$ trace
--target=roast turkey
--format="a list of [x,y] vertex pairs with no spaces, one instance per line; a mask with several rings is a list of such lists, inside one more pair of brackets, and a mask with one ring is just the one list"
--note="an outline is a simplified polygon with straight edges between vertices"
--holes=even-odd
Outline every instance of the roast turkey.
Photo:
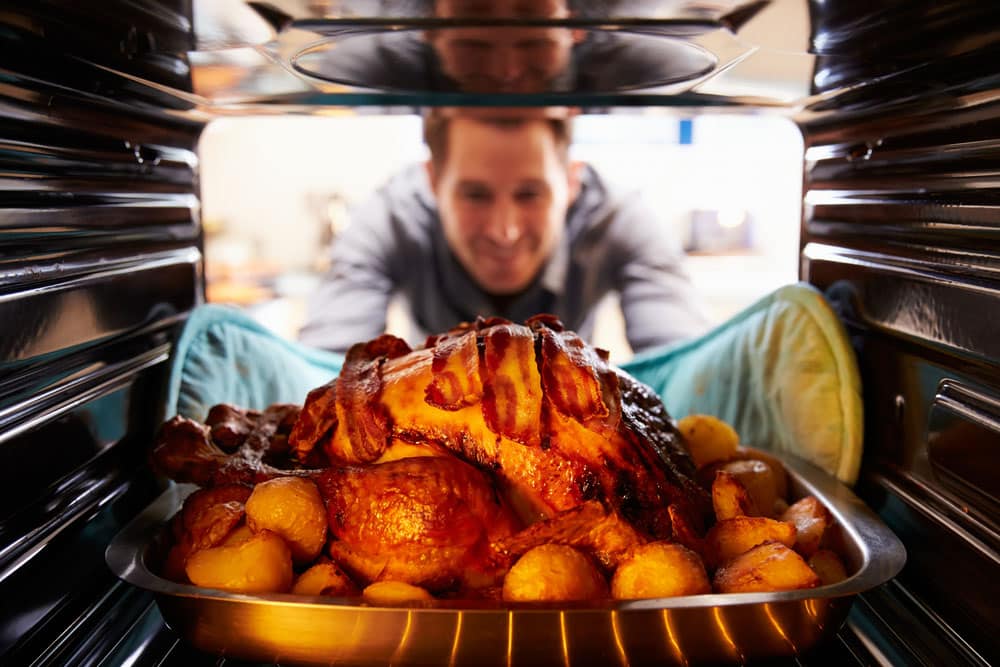
[[329,557],[364,581],[401,580],[439,590],[459,584],[466,588],[491,585],[514,557],[534,545],[552,541],[575,545],[610,568],[626,550],[649,540],[680,539],[679,530],[699,530],[712,509],[706,491],[695,482],[695,468],[666,409],[652,390],[609,364],[607,352],[591,347],[553,317],[542,315],[520,324],[497,318],[476,321],[431,338],[417,350],[389,334],[350,348],[339,377],[309,393],[303,406],[274,405],[261,413],[223,405],[214,407],[203,423],[177,416],[163,426],[153,453],[154,467],[174,479],[206,486],[256,483],[280,475],[303,475],[316,480],[329,514]]

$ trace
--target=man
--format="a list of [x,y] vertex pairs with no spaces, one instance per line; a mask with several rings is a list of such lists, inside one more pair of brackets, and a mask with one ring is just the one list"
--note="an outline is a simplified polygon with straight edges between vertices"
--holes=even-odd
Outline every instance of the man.
[[331,266],[311,304],[301,341],[340,352],[385,330],[387,304],[393,294],[402,293],[417,329],[411,342],[481,316],[500,315],[519,322],[539,312],[551,312],[586,339],[592,334],[595,305],[610,291],[619,291],[629,343],[636,351],[698,334],[707,323],[692,295],[677,245],[636,197],[617,194],[591,167],[569,161],[570,120],[552,110],[474,110],[432,111],[425,121],[425,138],[432,154],[429,163],[400,172],[359,209],[334,245]]

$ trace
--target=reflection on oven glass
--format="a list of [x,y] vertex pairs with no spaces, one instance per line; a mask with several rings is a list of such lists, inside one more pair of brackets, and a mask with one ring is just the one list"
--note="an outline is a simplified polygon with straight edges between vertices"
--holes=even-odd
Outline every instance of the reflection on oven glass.
[[559,27],[524,27],[490,26],[486,27],[451,27],[339,36],[309,47],[294,59],[295,67],[303,73],[333,82],[365,88],[388,90],[496,93],[593,93],[657,87],[701,77],[715,69],[716,57],[696,44],[661,36]]

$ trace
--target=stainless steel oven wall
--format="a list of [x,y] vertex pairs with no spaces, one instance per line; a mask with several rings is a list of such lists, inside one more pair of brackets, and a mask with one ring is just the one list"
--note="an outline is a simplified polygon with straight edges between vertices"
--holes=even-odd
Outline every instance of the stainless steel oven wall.
[[[873,618],[887,619],[883,637],[895,633],[912,653],[907,659],[929,664],[978,664],[999,659],[997,601],[1000,597],[1000,271],[1000,37],[997,8],[990,3],[889,3],[875,16],[870,8],[815,2],[813,43],[820,56],[815,78],[817,95],[848,81],[861,86],[820,103],[800,122],[806,141],[801,276],[825,290],[841,312],[857,348],[862,371],[866,417],[865,458],[859,491],[907,544],[908,565],[896,582],[866,598]],[[827,49],[841,52],[841,57],[823,56]]]
[[101,64],[181,89],[189,86],[185,61],[163,56],[165,49],[190,49],[191,31],[188,3],[102,2],[100,11],[69,1],[6,3],[0,14],[0,393],[0,598],[0,664],[88,664],[130,648],[114,645],[151,605],[150,598],[119,582],[105,567],[104,550],[110,538],[158,492],[144,459],[158,418],[155,408],[174,328],[202,295],[196,144],[202,125],[170,115],[184,103],[104,73]]

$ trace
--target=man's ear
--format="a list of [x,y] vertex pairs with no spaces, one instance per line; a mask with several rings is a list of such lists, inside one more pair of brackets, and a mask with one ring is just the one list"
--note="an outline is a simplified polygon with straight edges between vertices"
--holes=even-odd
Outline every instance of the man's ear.
[[[587,38],[587,31],[583,29],[572,29],[571,36],[572,42],[575,46],[581,43]],[[570,9],[564,16],[575,18],[579,16],[579,12]],[[561,16],[557,18],[564,18]]]
[[586,166],[585,162],[577,160],[569,161],[567,172],[568,176],[570,201],[574,203],[580,192],[583,172]]

